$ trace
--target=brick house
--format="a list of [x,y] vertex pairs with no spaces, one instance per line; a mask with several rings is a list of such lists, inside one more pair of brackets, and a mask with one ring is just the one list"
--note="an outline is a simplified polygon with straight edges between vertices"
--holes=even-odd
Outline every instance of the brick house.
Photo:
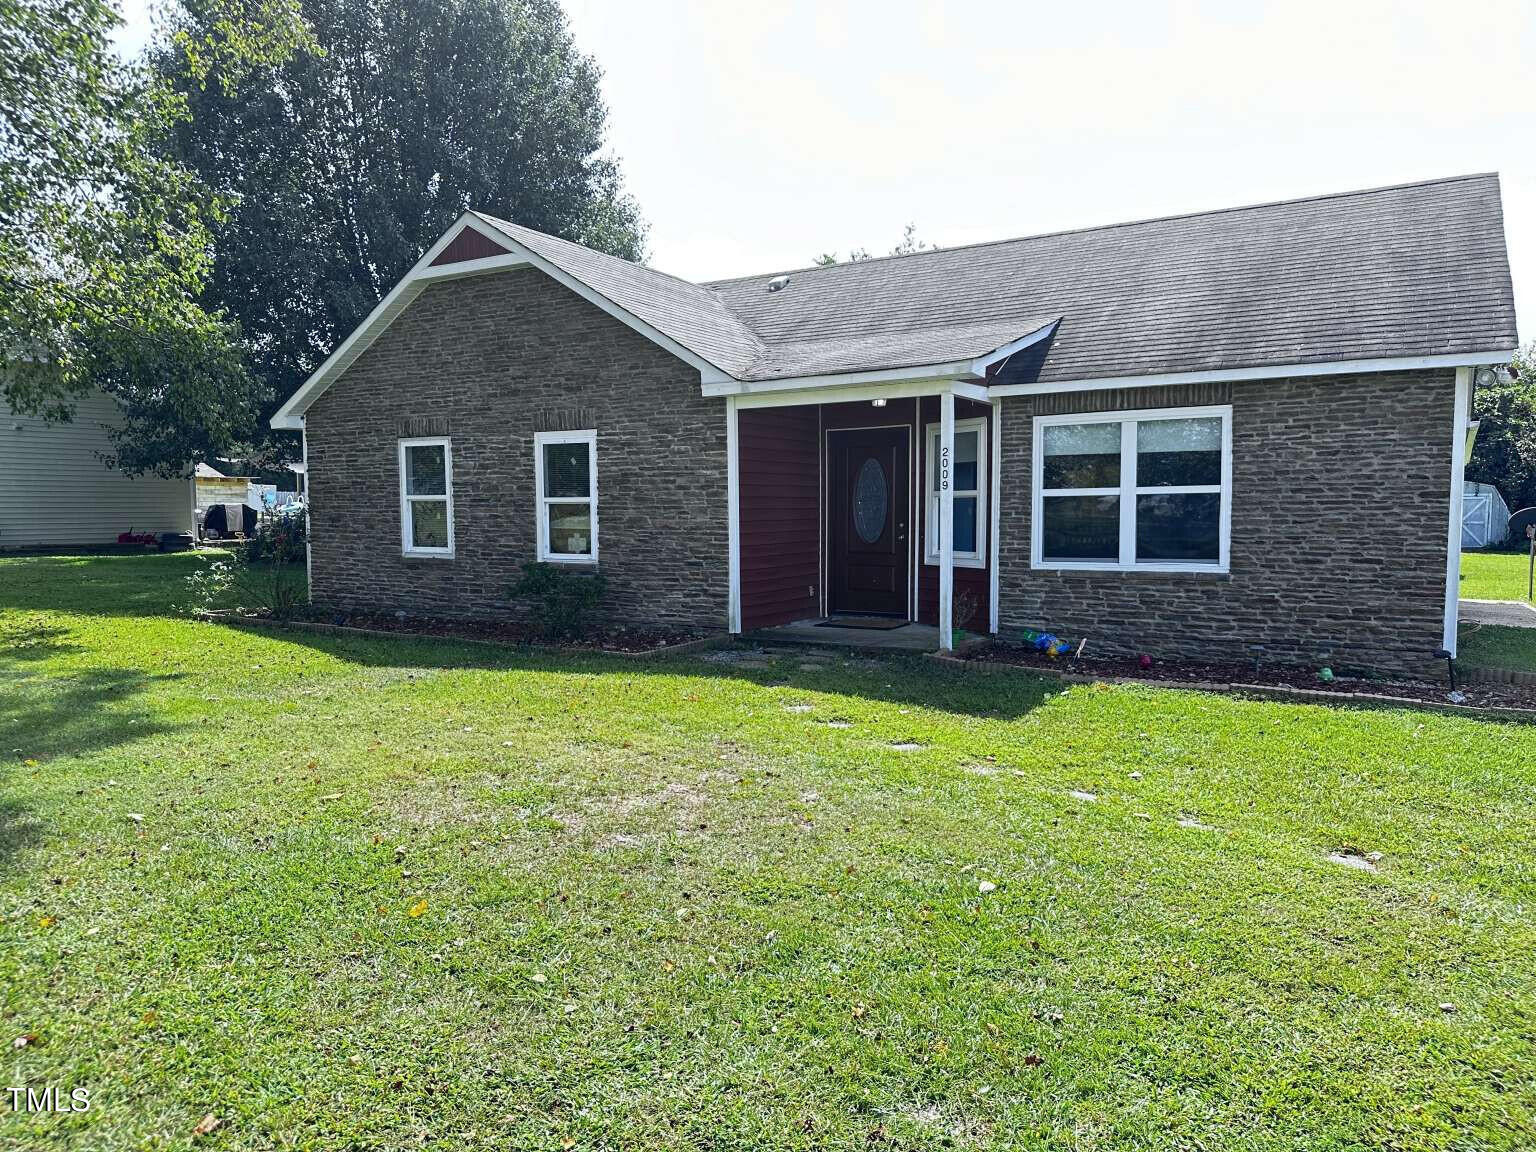
[[934,624],[945,647],[954,627],[996,632],[1035,627],[1093,639],[1100,648],[1217,659],[1265,657],[1388,669],[1422,667],[1441,646],[1455,651],[1462,480],[1475,376],[1508,363],[1517,341],[1497,177],[1491,173],[700,284],[692,283],[476,212],[466,212],[279,411],[273,427],[303,430],[312,501],[311,590],[318,603],[455,617],[509,614],[506,587],[531,558],[606,574],[610,617],[742,632],[807,619],[848,616]]

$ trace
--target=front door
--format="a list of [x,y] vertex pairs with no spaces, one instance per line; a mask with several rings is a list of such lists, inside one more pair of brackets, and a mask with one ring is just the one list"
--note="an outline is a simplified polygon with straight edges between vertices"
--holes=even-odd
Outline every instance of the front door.
[[901,427],[828,431],[827,436],[829,488],[830,606],[833,613],[906,616],[908,611],[909,542],[909,454],[908,429]]

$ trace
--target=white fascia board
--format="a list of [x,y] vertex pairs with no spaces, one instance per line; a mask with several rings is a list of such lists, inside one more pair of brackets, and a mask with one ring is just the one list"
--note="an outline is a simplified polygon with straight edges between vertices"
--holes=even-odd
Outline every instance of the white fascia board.
[[842,386],[834,389],[818,388],[746,394],[735,397],[738,410],[805,405],[814,405],[868,401],[878,399],[897,399],[946,394],[969,395],[958,390],[961,383],[950,379],[927,379],[921,380]]
[[[500,243],[500,236],[492,236],[473,213],[465,212],[422,256],[370,313],[342,342],[279,409],[270,422],[273,429],[293,429],[302,427],[302,415],[320,393],[370,346],[431,280],[474,274],[465,267],[486,261],[470,261],[433,269],[432,262],[466,226]],[[495,267],[508,267],[523,261],[494,256]]]
[[984,376],[991,367],[1006,360],[1018,352],[1044,339],[1053,333],[1060,321],[1059,317],[1050,323],[974,360],[972,366],[974,375]]
[[[523,266],[534,267],[699,371],[703,382],[730,381],[730,375],[531,250],[479,214],[467,211],[438,239],[352,333],[332,353],[276,413],[270,423],[275,430],[301,428],[303,411],[387,329],[396,317],[430,284]],[[505,254],[434,267],[432,262],[466,226],[508,250]]]
[[703,395],[707,397],[734,395],[743,397],[781,392],[800,392],[861,385],[916,381],[947,381],[973,378],[978,375],[973,369],[973,362],[968,359],[945,363],[822,375],[791,377],[757,381],[725,380],[703,384]]
[[1425,356],[1381,358],[1244,368],[1232,368],[1152,375],[1111,377],[992,386],[989,391],[992,397],[1044,394],[1062,392],[1218,382],[1235,382],[1308,376],[1353,374],[1508,363],[1516,350],[1510,349]]

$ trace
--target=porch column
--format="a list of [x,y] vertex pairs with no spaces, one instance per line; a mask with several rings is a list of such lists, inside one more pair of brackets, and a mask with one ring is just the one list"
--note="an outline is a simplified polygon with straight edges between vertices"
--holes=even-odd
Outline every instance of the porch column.
[[955,397],[953,391],[947,390],[940,395],[941,417],[939,459],[939,569],[938,614],[940,649],[946,651],[953,649],[953,489],[951,481],[954,452]]
[[728,544],[728,611],[727,628],[729,633],[738,635],[741,631],[740,523],[740,494],[738,414],[737,397],[731,395],[726,397],[727,494]]

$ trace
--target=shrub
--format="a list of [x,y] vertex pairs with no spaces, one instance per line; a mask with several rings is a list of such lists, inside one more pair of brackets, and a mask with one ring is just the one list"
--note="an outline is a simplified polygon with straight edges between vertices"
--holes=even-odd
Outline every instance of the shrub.
[[509,590],[509,597],[530,602],[534,619],[548,639],[569,639],[578,637],[586,630],[593,612],[606,589],[606,579],[600,573],[577,571],[546,563],[530,562],[523,565],[523,575]]
[[303,563],[306,557],[307,528],[305,515],[301,511],[281,515],[265,514],[257,526],[255,533],[244,545],[244,556],[247,561],[257,563],[273,561],[292,564]]
[[291,619],[299,608],[304,588],[298,569],[277,555],[270,561],[254,563],[242,552],[214,560],[187,577],[189,601],[184,608],[194,614],[225,610],[247,613],[259,612],[281,620]]

